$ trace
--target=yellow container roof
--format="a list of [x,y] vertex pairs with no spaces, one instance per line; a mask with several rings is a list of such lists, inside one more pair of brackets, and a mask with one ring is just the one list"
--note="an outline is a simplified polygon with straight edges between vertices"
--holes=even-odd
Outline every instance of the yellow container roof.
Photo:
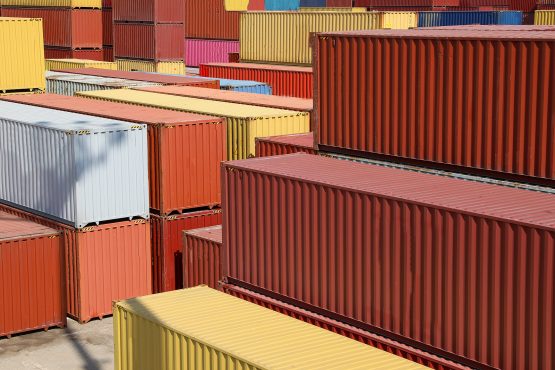
[[111,90],[106,90],[78,92],[77,95],[117,101],[135,104],[145,105],[168,109],[180,110],[223,117],[242,118],[277,117],[303,115],[308,115],[308,113],[296,111],[264,107],[211,100],[178,96],[126,89],[115,89]]
[[365,369],[382,370],[428,369],[428,368],[400,357],[287,316],[204,286],[131,299],[116,304],[125,310],[187,337],[207,345],[260,368],[271,369]]

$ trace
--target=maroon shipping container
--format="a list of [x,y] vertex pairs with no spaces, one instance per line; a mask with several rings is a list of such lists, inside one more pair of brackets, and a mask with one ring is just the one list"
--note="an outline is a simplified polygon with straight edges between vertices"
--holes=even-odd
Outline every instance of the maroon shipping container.
[[533,12],[536,8],[536,0],[508,0],[509,9],[514,10],[526,12]]
[[271,86],[274,95],[299,97],[302,98],[312,98],[313,90],[313,74],[312,67],[303,67],[279,65],[274,65],[247,63],[210,63],[208,64],[201,64],[199,70],[201,76],[209,77],[257,81],[266,83]]
[[460,7],[462,8],[466,7],[471,8],[482,8],[487,7],[500,8],[504,7],[507,8],[510,0],[460,0]]
[[202,285],[207,285],[215,289],[219,289],[219,281],[223,278],[222,273],[221,258],[222,236],[222,229],[221,225],[187,231],[183,231],[183,287],[186,288]]
[[137,22],[170,23],[178,23],[183,24],[184,18],[184,0],[118,0],[114,2],[113,10],[114,12],[114,21]]
[[250,302],[281,313],[319,327],[347,337],[396,355],[431,368],[439,370],[470,370],[470,368],[403,344],[376,334],[348,325],[321,315],[271,297],[254,292],[234,285],[223,283],[220,288],[226,293]]
[[106,61],[110,62],[114,62],[113,47],[111,46],[104,46],[103,49],[103,60]]
[[91,68],[77,68],[75,69],[66,69],[58,70],[56,71],[67,73],[82,74],[96,76],[115,78],[158,83],[166,85],[177,85],[201,87],[215,89],[220,89],[219,80],[200,79],[193,77],[158,74],[135,71],[126,71]]
[[256,148],[255,146],[256,157],[260,157],[290,154],[299,152],[311,154],[317,154],[317,152],[314,148],[314,136],[312,132],[308,133],[286,135],[269,137],[260,137],[256,138]]
[[102,0],[102,8],[112,8],[112,0]]
[[44,52],[46,59],[80,59],[95,60],[102,61],[104,57],[103,49],[77,49],[65,48],[45,47]]
[[60,232],[54,229],[40,225],[0,210],[0,337],[26,332],[38,329],[47,329],[54,326],[62,327],[66,325],[64,270],[63,238]]
[[112,20],[112,9],[102,9],[102,40],[103,46],[109,45],[113,45],[113,41]]
[[326,0],[326,6],[329,7],[352,7],[353,5],[353,0]]
[[175,60],[184,60],[183,39],[183,24],[152,24],[130,23],[113,23],[114,50],[114,54],[116,58],[121,58],[142,59],[158,61]]
[[548,32],[525,32],[465,30],[416,30],[382,30],[319,35],[316,47],[315,122],[317,126],[316,141],[320,150],[378,158],[382,157],[491,176],[555,186],[555,83],[555,34]]
[[186,0],[184,8],[185,37],[189,38],[231,40],[239,40],[239,19],[241,12],[231,11],[225,11],[223,0]]
[[210,210],[200,211],[162,217],[155,215],[151,215],[152,235],[152,245],[153,291],[156,293],[174,290],[183,288],[183,267],[182,244],[182,231],[217,225],[221,224],[222,220],[221,209]]
[[290,155],[226,162],[222,169],[222,199],[224,247],[223,272],[229,283],[254,290],[261,289],[301,302],[308,310],[322,309],[331,318],[389,337],[406,338],[403,343],[474,368],[531,369],[554,369],[555,304],[554,299],[555,264],[555,199],[552,195],[326,158],[307,154]]
[[354,0],[354,7],[372,7],[376,6],[399,7],[440,7],[449,6],[456,7],[460,5],[460,0]]
[[51,7],[47,8],[12,8],[2,7],[2,16],[6,17],[43,18],[43,26],[44,44],[50,46],[72,48],[102,48],[102,13],[100,9],[80,9],[58,8]]

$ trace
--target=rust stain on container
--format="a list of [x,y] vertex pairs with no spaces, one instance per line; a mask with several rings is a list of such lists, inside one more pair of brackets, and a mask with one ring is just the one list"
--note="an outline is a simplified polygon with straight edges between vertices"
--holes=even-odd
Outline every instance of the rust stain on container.
[[192,38],[230,40],[239,40],[239,22],[240,12],[225,11],[224,5],[224,1],[220,0],[185,0],[184,12],[185,38]]
[[215,289],[219,289],[219,281],[223,278],[222,273],[221,259],[222,237],[222,228],[220,224],[215,226],[187,231],[183,231],[183,287],[186,288],[202,285],[206,285]]
[[262,157],[280,155],[296,153],[300,152],[310,154],[318,154],[314,147],[314,136],[312,132],[304,134],[297,134],[267,137],[262,137],[256,138],[256,157]]
[[291,155],[227,162],[222,169],[223,195],[224,275],[233,281],[264,289],[299,301],[315,309],[322,308],[331,318],[386,335],[393,334],[406,340],[408,344],[472,367],[485,368],[520,369],[553,368],[554,319],[555,241],[555,199],[552,195],[375,166],[336,160],[305,154]]
[[362,156],[386,156],[401,161],[418,161],[439,167],[452,167],[495,176],[545,184],[553,186],[555,181],[555,37],[552,32],[536,31],[525,32],[464,30],[409,30],[403,31],[378,30],[370,31],[319,35],[316,48],[315,119],[317,123],[316,140],[320,149],[332,152],[343,151]]
[[153,289],[154,293],[158,293],[183,288],[183,266],[182,243],[182,231],[217,225],[221,224],[222,220],[221,209],[192,212],[162,217],[155,215],[151,215],[152,235],[152,251],[153,261],[152,265],[153,283]]
[[37,94],[33,95],[14,95],[2,97],[0,99],[20,103],[132,122],[148,124],[149,181],[150,207],[162,215],[202,207],[211,207],[219,205],[221,201],[220,178],[220,163],[225,160],[225,125],[223,119],[215,117],[140,106],[51,94]]
[[155,24],[133,23],[122,23],[114,22],[113,26],[114,48],[114,57],[119,58],[142,59],[158,61],[183,60],[184,55],[183,32],[183,24]]
[[66,323],[64,271],[63,267],[64,263],[63,240],[61,232],[0,210],[0,303],[0,337],[26,332],[38,329],[47,329],[54,326],[64,327]]

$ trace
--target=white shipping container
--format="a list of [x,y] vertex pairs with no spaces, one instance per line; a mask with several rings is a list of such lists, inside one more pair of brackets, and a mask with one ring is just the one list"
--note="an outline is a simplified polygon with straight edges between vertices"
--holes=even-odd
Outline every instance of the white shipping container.
[[0,201],[28,209],[79,228],[104,221],[137,217],[149,218],[148,190],[147,125],[132,123],[14,103],[0,101]]
[[158,86],[162,84],[150,82],[136,81],[124,79],[85,75],[50,71],[46,71],[46,92],[51,93],[69,96],[73,96],[77,91],[91,91],[113,89],[139,87]]

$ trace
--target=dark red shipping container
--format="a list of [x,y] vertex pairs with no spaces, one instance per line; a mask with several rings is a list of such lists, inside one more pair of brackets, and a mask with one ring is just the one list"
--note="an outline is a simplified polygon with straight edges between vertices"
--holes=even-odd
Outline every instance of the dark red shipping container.
[[239,19],[241,12],[233,11],[225,11],[223,0],[186,0],[184,6],[184,11],[185,37],[192,38],[226,40],[239,40]]
[[500,8],[504,7],[507,8],[510,0],[460,0],[460,7],[462,8],[466,7],[471,8],[482,8],[487,7]]
[[111,46],[104,46],[103,49],[103,60],[106,61],[110,62],[114,62],[113,47]]
[[302,302],[306,309],[319,308],[331,318],[383,335],[407,338],[404,343],[474,368],[529,369],[554,369],[555,301],[555,196],[542,193],[350,162],[303,154],[288,155],[227,162],[222,169],[222,200],[224,247],[223,272],[229,283],[254,290],[259,288]]
[[62,327],[66,325],[63,239],[61,233],[54,229],[40,225],[0,210],[0,337],[41,329],[47,329],[54,326]]
[[281,313],[319,327],[347,337],[415,362],[436,370],[470,370],[470,368],[403,344],[376,334],[345,324],[327,317],[265,295],[260,294],[234,285],[223,283],[220,288],[226,293],[250,302]]
[[114,21],[137,22],[166,23],[178,23],[183,24],[184,18],[184,0],[116,0],[113,5],[114,17]]
[[317,154],[317,152],[314,148],[314,136],[312,132],[308,133],[286,135],[269,137],[260,137],[256,138],[256,157],[262,157],[280,155],[296,153],[300,152],[310,154]]
[[102,8],[112,8],[112,0],[102,0]]
[[183,24],[153,24],[131,23],[113,23],[114,50],[114,54],[116,58],[120,58],[141,59],[159,61],[176,60],[183,60],[184,56],[183,29]]
[[112,9],[102,9],[102,42],[104,47],[108,45],[113,45],[113,41],[112,20]]
[[221,225],[187,231],[183,231],[183,287],[186,288],[202,285],[206,285],[215,289],[219,289],[219,281],[223,278],[222,273],[221,259],[222,237],[222,229]]
[[157,74],[135,71],[126,71],[91,68],[79,68],[77,69],[72,69],[58,70],[59,72],[81,74],[96,76],[115,78],[119,78],[138,81],[152,82],[167,85],[177,85],[201,87],[215,89],[220,89],[219,80],[202,79],[186,76],[180,76]]
[[526,12],[533,12],[536,8],[536,0],[508,0],[510,10],[514,10]]
[[353,0],[326,0],[326,6],[329,7],[352,7],[353,5]]
[[449,6],[456,7],[460,5],[460,0],[354,0],[354,7],[372,7],[377,6],[400,7],[440,7]]
[[316,47],[315,120],[317,126],[316,141],[320,150],[414,163],[551,186],[555,185],[555,51],[555,34],[548,32],[529,32],[462,30],[416,30],[382,30],[319,35]]
[[269,84],[272,88],[274,95],[299,97],[302,98],[312,98],[313,90],[313,74],[312,67],[304,67],[247,63],[210,63],[208,64],[201,64],[199,71],[201,76],[219,78],[260,81]]
[[58,8],[51,7],[47,8],[12,8],[2,7],[2,16],[6,17],[43,18],[43,26],[44,44],[50,46],[72,48],[102,48],[102,13],[100,9],[80,9]]
[[257,11],[257,10],[261,11],[265,10],[265,1],[263,0],[249,0],[248,7],[246,8],[250,11]]
[[74,49],[68,48],[46,47],[45,45],[44,53],[46,59],[82,59],[102,61],[104,57],[103,49]]
[[180,214],[163,217],[155,215],[151,215],[152,234],[152,251],[153,261],[152,265],[153,273],[153,289],[154,293],[169,291],[183,288],[183,267],[182,244],[182,231],[217,225],[221,224],[222,220],[221,210],[215,209]]

